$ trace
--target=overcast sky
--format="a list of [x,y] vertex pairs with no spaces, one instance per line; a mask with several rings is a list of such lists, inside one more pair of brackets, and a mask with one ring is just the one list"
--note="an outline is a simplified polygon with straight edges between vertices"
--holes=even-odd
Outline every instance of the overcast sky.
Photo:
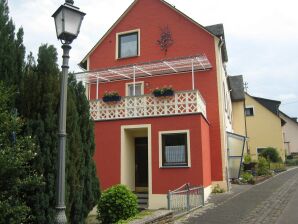
[[[252,0],[248,1],[230,0],[167,0],[171,4],[204,26],[220,23],[224,23],[225,34],[229,61],[227,65],[229,75],[243,75],[245,80],[248,84],[248,91],[251,95],[283,101],[280,109],[290,116],[298,117],[298,18],[297,13],[298,3],[294,0]],[[62,0],[8,0],[10,9],[10,15],[13,19],[17,27],[23,26],[25,33],[24,42],[28,54],[31,50],[36,57],[39,46],[43,43],[54,44],[58,50],[59,56],[59,64],[62,64],[60,43],[56,38],[54,22],[51,16],[59,6],[65,2]],[[83,22],[80,35],[72,45],[70,64],[72,71],[81,71],[77,65],[103,35],[134,0],[74,0],[76,5],[87,14]]]

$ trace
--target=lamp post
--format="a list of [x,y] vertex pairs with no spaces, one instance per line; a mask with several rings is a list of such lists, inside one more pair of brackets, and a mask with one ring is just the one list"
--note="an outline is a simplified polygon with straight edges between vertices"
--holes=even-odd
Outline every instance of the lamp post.
[[63,55],[62,73],[60,98],[59,121],[59,130],[58,134],[59,138],[58,167],[57,190],[57,197],[56,214],[55,223],[60,224],[66,224],[67,220],[65,212],[66,207],[65,204],[65,156],[66,134],[66,117],[67,95],[67,83],[69,64],[68,66],[69,58],[69,52],[71,48],[70,43],[78,36],[80,29],[81,24],[84,17],[86,13],[79,11],[79,8],[74,6],[72,0],[65,0],[65,4],[61,5],[52,16],[54,18],[55,22],[57,37],[62,43]]

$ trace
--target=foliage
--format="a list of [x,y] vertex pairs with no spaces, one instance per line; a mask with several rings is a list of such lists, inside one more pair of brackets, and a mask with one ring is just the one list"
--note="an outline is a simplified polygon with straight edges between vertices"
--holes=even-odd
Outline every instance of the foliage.
[[271,147],[267,147],[269,148],[264,149],[259,155],[264,157],[265,158],[269,161],[272,162],[280,162],[281,160],[281,159],[278,152],[276,148]]
[[102,223],[108,223],[106,224],[115,223],[120,220],[124,220],[132,217],[137,214],[138,210],[137,197],[124,185],[115,185],[103,192],[98,203],[98,219],[102,221]]
[[266,175],[270,174],[269,165],[268,161],[263,157],[259,157],[258,162],[257,174],[260,176],[262,175]]
[[107,91],[104,93],[104,97],[111,97],[116,96],[120,96],[118,92],[116,91]]
[[251,162],[252,162],[252,158],[251,158],[250,154],[245,154],[244,156],[243,163],[247,164]]
[[116,223],[119,224],[127,224],[133,221],[139,220],[144,218],[150,215],[152,215],[153,211],[148,210],[144,210],[134,216],[125,220],[120,220]]
[[13,97],[11,89],[6,89],[2,83],[0,83],[0,164],[0,223],[9,223],[13,224],[24,223],[31,223],[34,219],[29,206],[26,201],[28,188],[29,189],[42,185],[42,177],[35,169],[31,167],[31,163],[35,160],[37,148],[30,136],[22,136],[22,129],[23,123],[21,119],[13,112],[10,104]]
[[174,94],[174,90],[173,90],[172,86],[165,86],[161,88],[157,88],[153,90],[152,94],[155,96],[172,96]]
[[94,136],[94,129],[93,122],[90,117],[89,108],[89,103],[85,94],[85,89],[81,83],[77,83],[73,75],[69,77],[69,92],[67,124],[68,136],[67,165],[68,173],[67,171],[68,195],[68,199],[69,223],[83,223],[88,214],[96,204],[100,195],[99,188],[99,183],[96,174],[95,164],[93,158],[95,149]]
[[106,91],[104,94],[103,99],[104,102],[119,101],[121,100],[121,97],[117,91],[109,91],[111,92]]
[[12,19],[9,18],[9,11],[7,1],[0,0],[0,80],[4,81],[7,85],[13,85],[17,87],[22,76],[22,72],[24,64],[25,48],[23,44],[23,38],[24,32],[21,27],[15,34],[15,27],[13,23]]
[[212,192],[213,193],[224,193],[224,189],[222,189],[219,185],[218,183],[217,185],[213,187]]
[[245,183],[251,183],[253,179],[253,175],[249,172],[244,172],[241,174],[242,182]]
[[287,159],[286,161],[286,165],[289,166],[298,166],[298,159]]
[[294,159],[294,156],[292,155],[287,155],[286,159],[290,160]]
[[[59,90],[59,76],[60,72],[57,63],[57,54],[56,50],[53,46],[43,45],[39,48],[37,64],[35,64],[33,56],[29,55],[25,69],[25,73],[20,90],[20,97],[21,101],[18,102],[19,111],[27,121],[26,132],[34,137],[39,147],[39,152],[37,161],[32,165],[42,173],[45,179],[46,185],[42,188],[36,189],[29,200],[32,210],[36,216],[36,223],[54,223],[56,200],[55,196],[57,167],[58,138],[57,134],[58,130]],[[69,83],[67,109],[67,127],[66,162],[66,196],[65,200],[67,209],[66,211],[68,219],[71,223],[83,223],[85,218],[96,202],[99,195],[99,188],[93,159],[94,147],[94,143],[93,124],[90,118],[88,102],[84,94],[85,92],[83,85],[78,83],[72,78]]]

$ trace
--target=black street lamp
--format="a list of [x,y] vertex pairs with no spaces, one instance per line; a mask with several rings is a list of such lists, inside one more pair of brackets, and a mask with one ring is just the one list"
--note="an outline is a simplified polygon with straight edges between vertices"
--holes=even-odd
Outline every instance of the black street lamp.
[[65,212],[66,207],[65,204],[65,155],[66,133],[66,117],[67,95],[67,83],[69,64],[68,66],[69,58],[69,52],[71,48],[70,43],[78,36],[80,29],[81,24],[84,17],[86,13],[79,11],[79,8],[75,7],[72,0],[66,0],[64,4],[59,7],[53,15],[55,22],[57,37],[62,43],[63,55],[62,75],[61,84],[60,100],[59,121],[59,130],[58,134],[59,138],[58,166],[57,193],[56,217],[55,222],[58,224],[66,224],[67,220]]

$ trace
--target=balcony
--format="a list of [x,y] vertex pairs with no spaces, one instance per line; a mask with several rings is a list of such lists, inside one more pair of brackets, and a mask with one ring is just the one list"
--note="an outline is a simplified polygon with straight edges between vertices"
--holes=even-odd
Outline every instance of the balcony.
[[206,107],[205,102],[198,90],[193,90],[189,91],[179,91],[175,92],[174,96],[170,97],[156,97],[150,94],[146,95],[131,97],[123,97],[120,101],[111,103],[106,103],[102,101],[102,99],[90,101],[90,109],[91,117],[96,121],[110,120],[125,119],[137,118],[156,117],[164,116],[181,115],[201,113],[206,117]]

